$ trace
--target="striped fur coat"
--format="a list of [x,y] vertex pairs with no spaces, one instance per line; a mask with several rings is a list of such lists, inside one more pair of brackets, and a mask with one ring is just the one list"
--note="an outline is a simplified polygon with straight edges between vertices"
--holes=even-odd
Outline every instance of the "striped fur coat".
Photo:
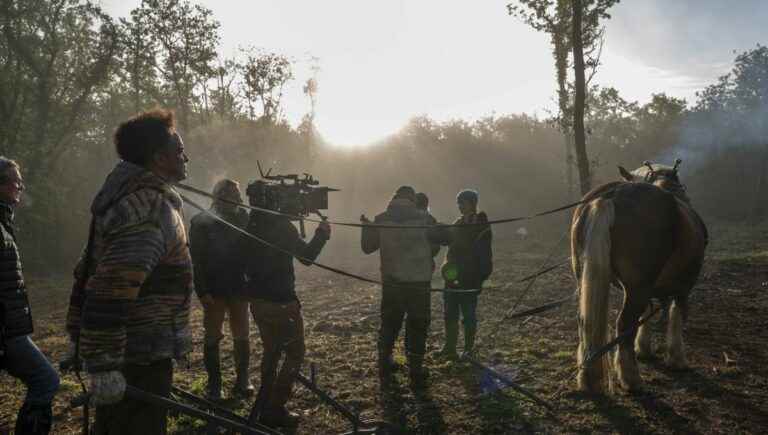
[[[117,369],[126,364],[146,363],[162,359],[181,357],[191,349],[189,325],[190,296],[193,289],[193,271],[181,209],[182,200],[172,187],[150,172],[130,163],[121,162],[112,171],[92,205],[94,234],[88,278],[83,289],[73,287],[67,319],[67,329],[72,339],[79,340],[80,352],[89,373]],[[84,262],[82,258],[75,271],[76,278],[82,278]]]

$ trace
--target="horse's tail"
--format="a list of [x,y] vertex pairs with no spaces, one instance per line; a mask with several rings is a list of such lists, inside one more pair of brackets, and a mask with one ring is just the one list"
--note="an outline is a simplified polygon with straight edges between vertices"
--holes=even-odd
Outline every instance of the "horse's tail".
[[[582,222],[575,221],[579,243],[573,245],[572,257],[580,259],[573,264],[578,265],[577,276],[579,280],[579,292],[580,296],[579,309],[579,331],[580,341],[576,363],[580,366],[589,355],[607,343],[607,321],[609,289],[613,274],[611,266],[611,229],[615,217],[614,202],[610,199],[596,199],[588,205],[581,215]],[[608,375],[609,361],[607,355],[605,355],[580,368],[578,378],[578,386],[580,390],[598,393],[605,392],[609,388]]]

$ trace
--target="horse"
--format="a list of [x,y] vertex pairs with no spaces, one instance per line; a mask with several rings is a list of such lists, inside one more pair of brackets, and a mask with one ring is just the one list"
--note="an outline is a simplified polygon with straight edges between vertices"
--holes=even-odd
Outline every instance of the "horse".
[[623,180],[604,184],[587,193],[574,213],[571,226],[571,246],[572,270],[579,287],[579,343],[577,355],[578,374],[577,381],[579,390],[603,395],[614,387],[606,375],[609,364],[606,354],[584,365],[587,358],[607,343],[608,297],[611,284],[624,291],[624,303],[616,325],[617,334],[625,335],[619,342],[614,362],[620,386],[631,393],[643,390],[636,356],[647,357],[651,355],[650,334],[645,323],[638,328],[640,315],[651,315],[651,299],[665,302],[669,309],[667,334],[666,363],[674,369],[687,369],[682,332],[689,308],[688,297],[699,276],[703,263],[708,237],[706,226],[691,206],[684,185],[680,182],[678,171],[681,162],[678,158],[673,167],[645,162],[643,166],[631,172],[619,166]]

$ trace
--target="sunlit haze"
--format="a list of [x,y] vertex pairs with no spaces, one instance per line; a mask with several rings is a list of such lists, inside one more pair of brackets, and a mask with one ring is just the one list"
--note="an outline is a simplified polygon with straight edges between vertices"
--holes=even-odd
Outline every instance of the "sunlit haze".
[[[555,81],[548,37],[529,28],[518,19],[506,14],[506,1],[449,1],[426,0],[398,1],[338,0],[220,1],[206,0],[198,2],[211,9],[221,23],[222,53],[232,56],[239,46],[251,45],[291,56],[297,61],[295,78],[284,96],[287,117],[294,126],[308,110],[308,103],[300,88],[309,75],[309,55],[320,58],[317,126],[326,140],[337,145],[364,145],[396,132],[413,116],[424,114],[438,120],[453,118],[474,119],[486,115],[523,112],[544,117],[553,108]],[[734,51],[753,47],[759,27],[748,7],[726,13],[716,7],[694,10],[694,1],[683,1],[668,10],[665,2],[653,0],[641,2],[624,1],[611,10],[601,67],[595,83],[616,87],[625,98],[642,102],[659,92],[692,100],[696,90],[726,72]],[[673,19],[676,13],[686,13],[693,28],[707,29],[701,36],[670,39],[678,27]],[[101,4],[112,14],[124,16],[141,2],[105,0]],[[767,10],[760,2],[752,2],[757,10]],[[723,27],[707,25],[722,19]]]

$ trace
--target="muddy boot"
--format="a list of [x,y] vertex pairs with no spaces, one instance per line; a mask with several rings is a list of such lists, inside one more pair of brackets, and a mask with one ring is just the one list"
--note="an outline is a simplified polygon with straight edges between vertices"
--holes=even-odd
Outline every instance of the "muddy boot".
[[446,341],[442,349],[439,351],[438,356],[444,358],[451,360],[455,360],[458,358],[456,349],[457,345],[458,337],[458,324],[451,322],[445,322],[445,337]]
[[250,344],[248,340],[235,340],[233,345],[236,374],[236,379],[232,391],[232,395],[238,397],[251,397],[254,392],[254,387],[251,383],[249,377]]
[[206,391],[206,399],[214,401],[221,400],[221,390],[222,382],[220,366],[220,352],[219,343],[217,342],[213,344],[205,344],[203,351],[204,364],[208,375]]
[[293,427],[297,425],[300,416],[297,414],[288,410],[283,406],[280,407],[267,409],[260,418],[259,422],[264,425],[272,428],[283,427]]
[[464,350],[462,354],[462,358],[470,357],[474,357],[475,351],[474,347],[477,327],[473,325],[469,326],[464,326],[464,339],[465,343],[464,346]]
[[20,410],[17,417],[15,428],[15,433],[21,435],[45,435],[49,434],[52,424],[52,418],[53,420],[51,405],[32,405],[25,403]]
[[427,384],[428,377],[428,373],[426,369],[423,365],[423,357],[419,356],[409,356],[409,375],[412,388],[420,390],[426,388]]

